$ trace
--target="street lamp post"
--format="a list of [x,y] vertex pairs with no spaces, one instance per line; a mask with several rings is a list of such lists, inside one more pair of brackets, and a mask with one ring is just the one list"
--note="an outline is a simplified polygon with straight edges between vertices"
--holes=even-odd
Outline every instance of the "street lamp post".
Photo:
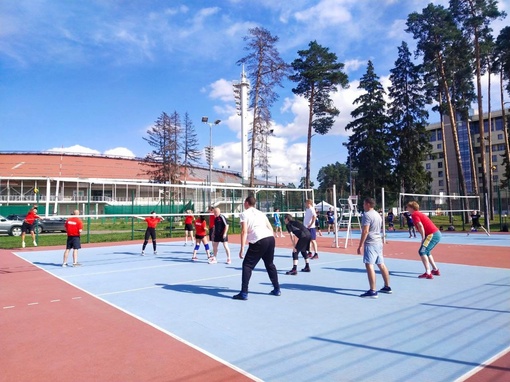
[[217,120],[214,122],[208,122],[208,118],[209,117],[206,116],[202,117],[202,122],[208,125],[209,125],[210,129],[209,146],[205,149],[206,155],[206,159],[209,166],[209,178],[210,192],[212,192],[212,167],[214,155],[214,152],[212,144],[212,128],[214,125],[218,125],[221,121],[222,120]]

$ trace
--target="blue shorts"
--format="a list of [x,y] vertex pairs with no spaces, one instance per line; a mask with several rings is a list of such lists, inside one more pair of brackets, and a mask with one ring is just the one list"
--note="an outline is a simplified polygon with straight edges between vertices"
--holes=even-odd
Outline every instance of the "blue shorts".
[[438,231],[425,237],[425,239],[423,240],[419,250],[419,255],[422,256],[427,255],[425,256],[430,256],[430,253],[435,246],[439,243],[441,239],[441,235],[440,231]]
[[73,249],[77,250],[81,248],[80,236],[68,236],[67,238],[66,249]]
[[383,244],[381,243],[379,244],[365,244],[364,247],[364,251],[363,262],[367,264],[382,264],[384,263],[383,252]]
[[316,228],[308,228],[309,231],[311,236],[311,240],[316,240],[317,235],[316,234]]

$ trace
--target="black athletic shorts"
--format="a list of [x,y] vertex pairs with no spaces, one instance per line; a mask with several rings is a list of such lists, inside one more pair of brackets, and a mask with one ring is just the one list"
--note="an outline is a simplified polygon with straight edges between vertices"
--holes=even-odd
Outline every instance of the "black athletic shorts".
[[185,231],[193,231],[193,225],[191,224],[185,224]]
[[80,236],[68,236],[67,239],[66,249],[80,249],[81,247]]
[[22,227],[22,232],[29,233],[33,231],[34,231],[34,224],[29,224],[28,222],[24,221],[23,220]]
[[228,236],[227,234],[224,238],[223,235],[214,235],[213,240],[213,242],[228,242]]

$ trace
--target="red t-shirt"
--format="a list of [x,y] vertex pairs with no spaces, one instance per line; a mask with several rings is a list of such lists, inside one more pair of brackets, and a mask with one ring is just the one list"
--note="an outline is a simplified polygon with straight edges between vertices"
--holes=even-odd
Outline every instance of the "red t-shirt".
[[425,233],[425,237],[436,232],[439,231],[439,230],[429,218],[423,213],[418,211],[414,211],[412,214],[412,219],[415,224],[415,225],[420,222],[421,222],[424,228]]
[[184,223],[187,224],[192,224],[193,220],[193,216],[191,215],[187,215],[185,218],[185,219]]
[[205,220],[203,221],[199,219],[198,218],[195,222],[195,227],[196,235],[201,236],[206,236],[206,234],[207,224]]
[[65,226],[67,233],[68,236],[80,236],[80,232],[83,228],[83,224],[80,218],[76,217],[71,217],[65,222]]
[[151,216],[146,218],[145,219],[146,223],[147,221],[148,228],[156,228],[159,222],[160,222],[163,220],[159,217],[155,217]]
[[31,225],[34,224],[35,220],[41,218],[32,210],[30,210],[27,214],[24,220],[29,224]]

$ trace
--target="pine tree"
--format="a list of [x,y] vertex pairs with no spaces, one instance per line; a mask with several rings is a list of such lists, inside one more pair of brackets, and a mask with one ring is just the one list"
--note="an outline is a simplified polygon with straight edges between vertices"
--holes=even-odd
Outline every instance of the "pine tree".
[[293,93],[304,97],[308,100],[309,110],[307,144],[307,155],[306,164],[305,187],[309,189],[310,181],[311,143],[312,131],[322,135],[327,134],[332,127],[334,122],[334,117],[338,116],[340,112],[334,105],[330,95],[338,90],[338,86],[348,88],[348,78],[347,74],[343,72],[344,64],[337,61],[338,59],[335,53],[329,52],[329,49],[321,46],[315,41],[309,42],[309,49],[297,51],[299,58],[295,59],[291,65],[295,73],[289,77],[292,81],[297,82],[296,88],[292,89]]
[[196,131],[192,121],[187,111],[184,116],[182,133],[181,156],[183,160],[184,172],[184,181],[186,181],[188,174],[193,174],[193,165],[199,163],[201,158],[201,151],[199,148],[199,144]]
[[430,151],[430,146],[426,132],[428,113],[425,108],[427,101],[424,91],[423,81],[420,72],[420,68],[413,63],[407,43],[403,42],[398,49],[398,58],[395,63],[395,67],[390,70],[390,80],[392,84],[389,88],[390,103],[388,113],[391,122],[389,127],[394,138],[392,150],[395,154],[394,168],[394,175],[402,192],[419,193],[426,193],[431,180],[430,174],[426,172],[422,163]]
[[171,169],[173,156],[171,148],[173,139],[170,118],[164,111],[155,122],[154,125],[147,130],[147,137],[142,137],[153,149],[151,153],[147,154],[143,161],[150,169],[148,173],[152,181],[159,183],[167,183],[171,181]]
[[244,49],[250,52],[249,54],[238,61],[237,63],[246,65],[249,80],[252,84],[250,94],[250,107],[253,111],[253,117],[252,128],[250,136],[251,142],[251,152],[250,187],[254,187],[254,182],[255,166],[257,161],[256,154],[261,155],[266,157],[258,161],[259,165],[267,172],[269,168],[264,164],[267,163],[267,152],[264,146],[265,141],[263,135],[268,128],[271,122],[271,113],[270,109],[278,98],[278,94],[273,90],[278,86],[282,86],[282,82],[288,72],[289,67],[281,58],[276,46],[279,38],[272,35],[267,29],[260,27],[249,29],[249,35],[244,37],[244,41],[247,41],[247,45]]
[[366,73],[362,77],[358,88],[366,91],[353,103],[359,106],[351,112],[353,120],[346,126],[346,130],[352,130],[353,134],[349,138],[352,165],[358,169],[357,186],[360,194],[373,196],[376,200],[380,200],[380,187],[392,187],[391,179],[392,167],[391,159],[393,154],[391,150],[393,143],[392,137],[388,129],[388,118],[385,110],[386,104],[384,98],[385,91],[374,70],[373,64],[369,60]]

